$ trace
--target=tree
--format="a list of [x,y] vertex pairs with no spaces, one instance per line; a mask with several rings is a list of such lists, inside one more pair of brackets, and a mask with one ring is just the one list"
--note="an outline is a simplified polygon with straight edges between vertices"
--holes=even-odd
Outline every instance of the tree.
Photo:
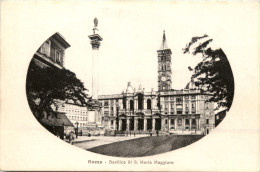
[[26,90],[28,102],[31,109],[36,118],[40,119],[47,115],[47,117],[53,114],[56,116],[57,114],[53,108],[53,107],[57,109],[58,105],[57,100],[61,100],[63,101],[67,100],[71,100],[75,103],[83,105],[87,105],[86,98],[87,100],[87,94],[85,93],[86,89],[84,87],[83,83],[78,79],[74,73],[69,70],[65,69],[60,69],[48,67],[43,68],[39,66],[32,60],[29,66],[26,83]]
[[[183,50],[184,54],[192,52],[193,56],[201,54],[202,56],[202,61],[195,66],[194,72],[191,78],[194,80],[196,86],[198,86],[204,90],[210,92],[213,96],[207,101],[211,102],[215,102],[218,104],[217,108],[222,107],[229,110],[232,104],[233,99],[234,95],[234,80],[230,64],[225,54],[221,48],[217,49],[213,49],[209,46],[213,39],[208,38],[208,35],[197,37],[193,37]],[[195,43],[199,43],[199,45],[195,45]]]

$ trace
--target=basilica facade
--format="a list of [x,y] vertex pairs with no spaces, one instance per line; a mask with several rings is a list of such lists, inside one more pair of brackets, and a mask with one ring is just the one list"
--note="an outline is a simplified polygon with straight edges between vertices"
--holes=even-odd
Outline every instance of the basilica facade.
[[126,88],[121,94],[103,95],[99,95],[98,98],[102,105],[101,111],[102,115],[102,124],[106,129],[129,132],[142,133],[146,133],[149,131],[169,132],[175,134],[208,134],[215,126],[214,103],[206,101],[212,96],[210,94],[195,86],[193,81],[189,82],[184,89],[178,90],[172,89],[172,70],[171,66],[172,58],[172,52],[167,46],[165,33],[164,32],[161,48],[157,51],[158,73],[158,91],[153,91],[145,92],[141,86],[137,89],[132,87],[131,83],[129,81]]

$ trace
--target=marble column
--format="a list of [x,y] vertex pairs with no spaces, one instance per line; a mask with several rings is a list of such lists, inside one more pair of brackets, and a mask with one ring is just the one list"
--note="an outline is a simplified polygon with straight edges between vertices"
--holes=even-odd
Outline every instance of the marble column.
[[126,108],[128,111],[129,107],[129,102],[127,98],[126,103]]
[[122,130],[122,121],[123,120],[119,119],[119,130]]
[[177,118],[174,119],[174,125],[176,131],[177,129]]
[[138,107],[138,103],[137,99],[134,99],[134,109],[138,109],[138,108],[137,105]]
[[155,118],[153,118],[152,121],[152,131],[155,131]]
[[147,99],[145,97],[143,101],[145,102],[143,102],[144,106],[143,104],[143,109],[147,109]]
[[138,122],[136,117],[134,120],[134,130],[137,131],[138,129]]
[[161,131],[164,131],[165,128],[165,124],[164,126],[165,122],[165,119],[163,118],[161,118]]
[[147,129],[147,120],[148,119],[144,118],[144,127],[143,131],[146,131]]
[[115,131],[116,129],[116,120],[113,121],[113,127]]
[[98,98],[98,89],[99,85],[98,81],[99,75],[99,65],[98,67],[99,62],[98,55],[100,44],[101,41],[103,40],[101,36],[94,31],[98,31],[97,26],[97,20],[95,17],[94,24],[95,22],[95,27],[93,29],[93,35],[90,35],[88,36],[91,41],[92,49],[92,99],[97,100]]
[[168,130],[170,130],[171,122],[171,118],[168,118]]
[[177,114],[177,110],[176,101],[174,101],[174,114]]
[[125,130],[129,131],[130,129],[130,119],[127,118],[126,120],[127,124],[127,129]]
[[108,128],[111,129],[111,120],[108,120]]
[[190,117],[189,122],[189,129],[191,132],[192,126],[192,119]]
[[182,118],[182,128],[185,132],[185,118]]

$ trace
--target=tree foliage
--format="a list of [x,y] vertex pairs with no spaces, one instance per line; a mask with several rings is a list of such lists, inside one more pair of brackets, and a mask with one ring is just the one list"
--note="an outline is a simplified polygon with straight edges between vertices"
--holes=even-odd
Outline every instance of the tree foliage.
[[[213,40],[208,37],[208,35],[197,37],[193,37],[183,50],[184,53],[188,53],[192,52],[193,56],[201,54],[202,56],[202,61],[198,63],[194,69],[194,72],[191,78],[194,80],[196,86],[198,86],[204,90],[209,92],[213,95],[208,101],[212,102],[216,102],[218,104],[218,108],[222,107],[229,110],[232,104],[234,93],[234,80],[230,64],[225,54],[221,48],[217,49],[211,49],[210,44]],[[198,42],[199,44],[194,45]]]
[[26,83],[26,90],[28,102],[31,109],[36,118],[40,119],[47,115],[47,117],[53,114],[56,116],[55,110],[52,108],[58,108],[57,100],[63,100],[61,101],[70,100],[75,103],[83,105],[87,105],[86,98],[87,100],[87,94],[85,93],[86,89],[84,87],[83,83],[78,79],[74,73],[69,70],[65,69],[60,69],[48,67],[43,68],[37,65],[33,59],[29,66]]

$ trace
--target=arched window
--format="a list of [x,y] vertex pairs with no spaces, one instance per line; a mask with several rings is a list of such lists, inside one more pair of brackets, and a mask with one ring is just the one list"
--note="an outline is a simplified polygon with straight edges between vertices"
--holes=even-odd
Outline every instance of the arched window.
[[143,94],[139,94],[138,97],[138,109],[143,109]]
[[132,100],[130,100],[130,110],[134,110],[134,101]]
[[147,99],[147,109],[151,109],[151,99]]

